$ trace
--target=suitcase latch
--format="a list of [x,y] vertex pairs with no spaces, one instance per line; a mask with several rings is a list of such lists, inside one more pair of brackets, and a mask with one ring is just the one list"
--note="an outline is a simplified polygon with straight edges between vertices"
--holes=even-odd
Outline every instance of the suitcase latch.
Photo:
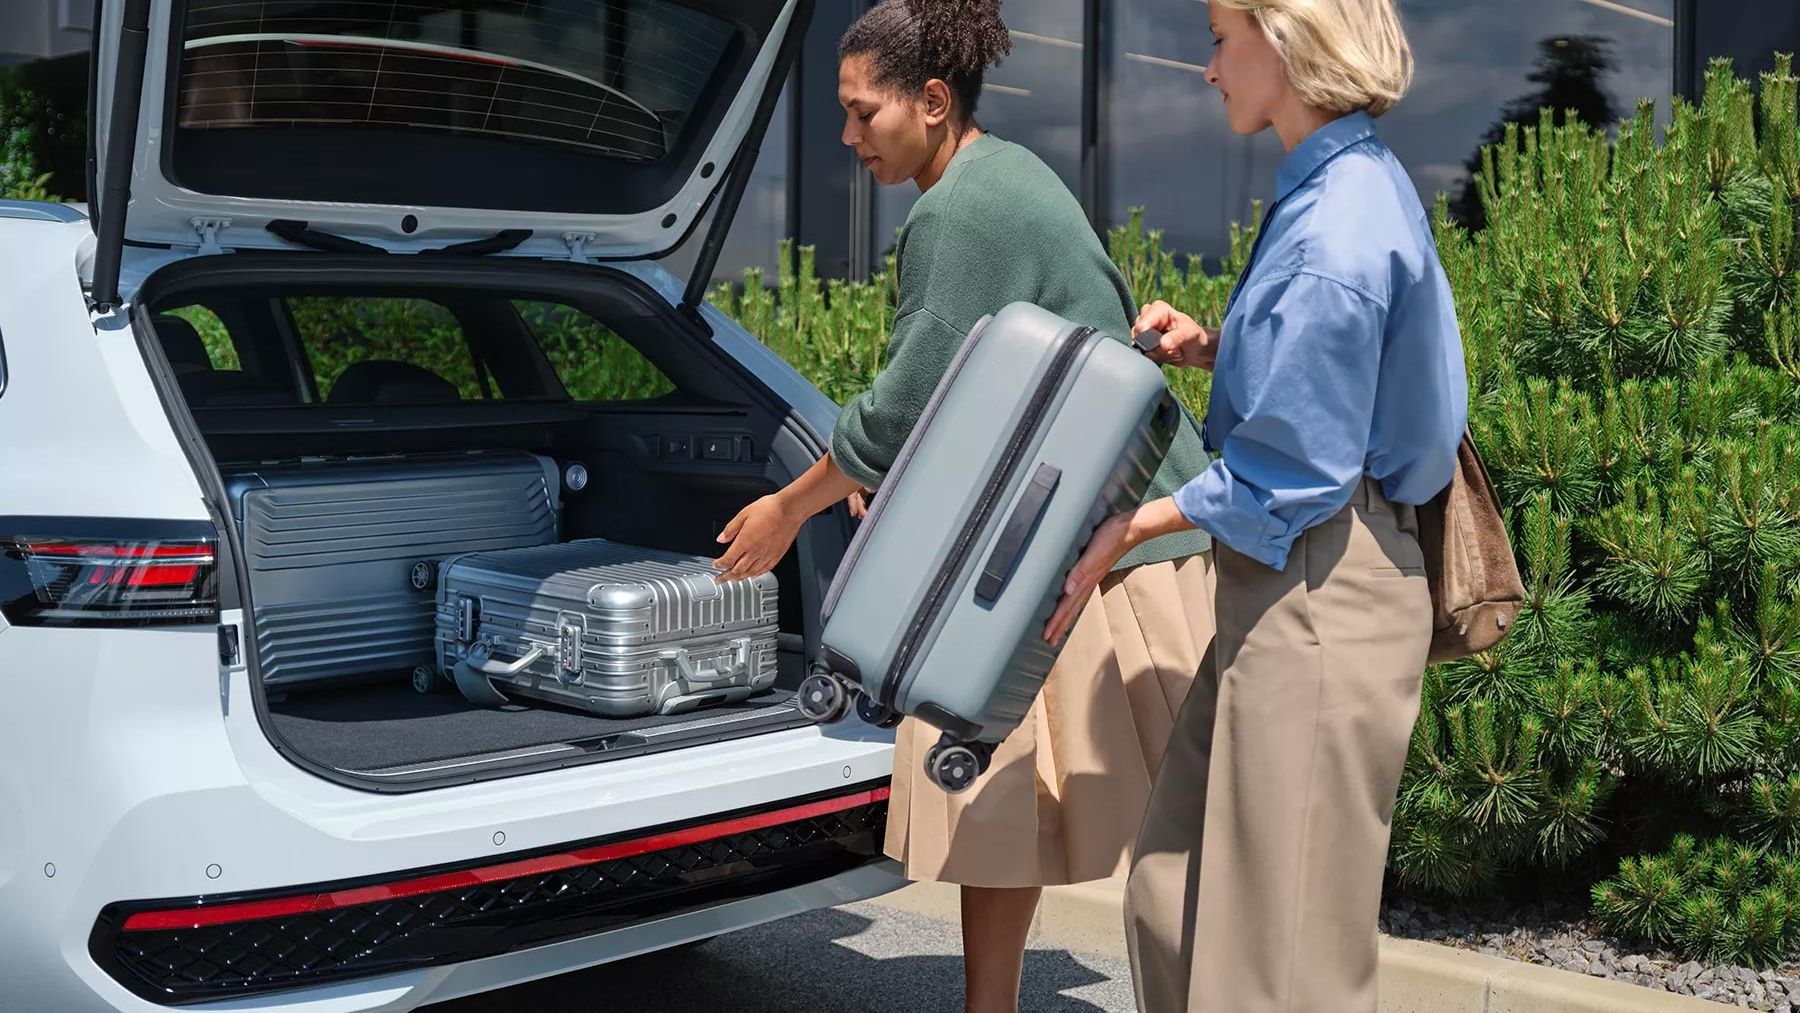
[[565,683],[579,682],[583,671],[583,641],[585,633],[585,616],[565,613],[559,617],[558,652],[558,679]]
[[479,614],[478,600],[472,597],[463,596],[457,599],[457,629],[459,641],[464,644],[472,642],[475,638]]

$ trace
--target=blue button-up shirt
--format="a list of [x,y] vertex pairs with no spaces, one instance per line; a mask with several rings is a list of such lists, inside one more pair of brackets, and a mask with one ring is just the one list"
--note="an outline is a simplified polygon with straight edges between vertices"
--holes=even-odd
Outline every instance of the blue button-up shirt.
[[1305,139],[1279,164],[1276,201],[1267,215],[1250,265],[1227,306],[1205,427],[1209,449],[1221,455],[1208,470],[1176,492],[1176,504],[1189,521],[1240,553],[1282,570],[1297,536],[1341,512],[1365,475],[1375,477],[1391,502],[1423,505],[1449,484],[1467,417],[1467,388],[1462,348],[1450,287],[1436,252],[1430,221],[1403,166],[1376,135],[1371,117],[1359,112],[1335,120]]

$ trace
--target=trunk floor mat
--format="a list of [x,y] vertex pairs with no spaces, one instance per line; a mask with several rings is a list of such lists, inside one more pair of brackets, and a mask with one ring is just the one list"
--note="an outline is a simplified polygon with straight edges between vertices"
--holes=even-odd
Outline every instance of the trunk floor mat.
[[269,702],[269,714],[278,733],[297,752],[316,763],[341,770],[387,769],[449,758],[490,754],[542,745],[572,742],[713,718],[786,708],[795,693],[777,688],[740,703],[708,707],[684,714],[610,718],[547,706],[513,704],[499,709],[476,708],[452,692],[416,693],[407,683],[291,693],[285,700]]

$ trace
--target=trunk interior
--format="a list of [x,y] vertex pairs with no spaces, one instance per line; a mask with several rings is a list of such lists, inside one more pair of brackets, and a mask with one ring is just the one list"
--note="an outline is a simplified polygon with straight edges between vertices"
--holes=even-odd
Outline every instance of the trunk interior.
[[236,589],[255,617],[247,650],[263,723],[276,747],[320,775],[376,790],[407,791],[706,743],[801,725],[790,702],[817,636],[818,602],[851,534],[847,511],[815,519],[778,568],[777,677],[754,696],[676,713],[609,716],[517,696],[500,708],[472,705],[444,677],[430,646],[437,627],[436,565],[460,552],[593,538],[710,558],[719,552],[714,536],[742,506],[797,476],[823,452],[818,435],[642,281],[605,268],[476,258],[242,254],[185,261],[150,278],[139,300],[138,330],[151,362],[162,358],[164,395],[184,402],[213,465],[247,586]]

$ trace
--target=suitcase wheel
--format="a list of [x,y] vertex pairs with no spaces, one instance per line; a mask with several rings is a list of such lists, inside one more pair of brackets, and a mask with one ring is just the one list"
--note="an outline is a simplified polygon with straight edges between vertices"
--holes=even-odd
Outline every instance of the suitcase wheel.
[[810,721],[821,724],[836,722],[845,716],[849,708],[849,691],[840,679],[826,672],[814,671],[801,683],[795,703],[801,715]]
[[938,745],[931,748],[926,757],[926,772],[929,779],[947,794],[959,794],[968,790],[985,770],[992,752],[982,748],[982,744]]
[[444,684],[439,678],[435,670],[428,666],[417,666],[411,671],[411,687],[419,694],[430,694],[442,688]]
[[859,692],[856,697],[856,712],[859,718],[866,723],[884,729],[896,728],[904,718],[902,714],[880,703],[870,696]]

